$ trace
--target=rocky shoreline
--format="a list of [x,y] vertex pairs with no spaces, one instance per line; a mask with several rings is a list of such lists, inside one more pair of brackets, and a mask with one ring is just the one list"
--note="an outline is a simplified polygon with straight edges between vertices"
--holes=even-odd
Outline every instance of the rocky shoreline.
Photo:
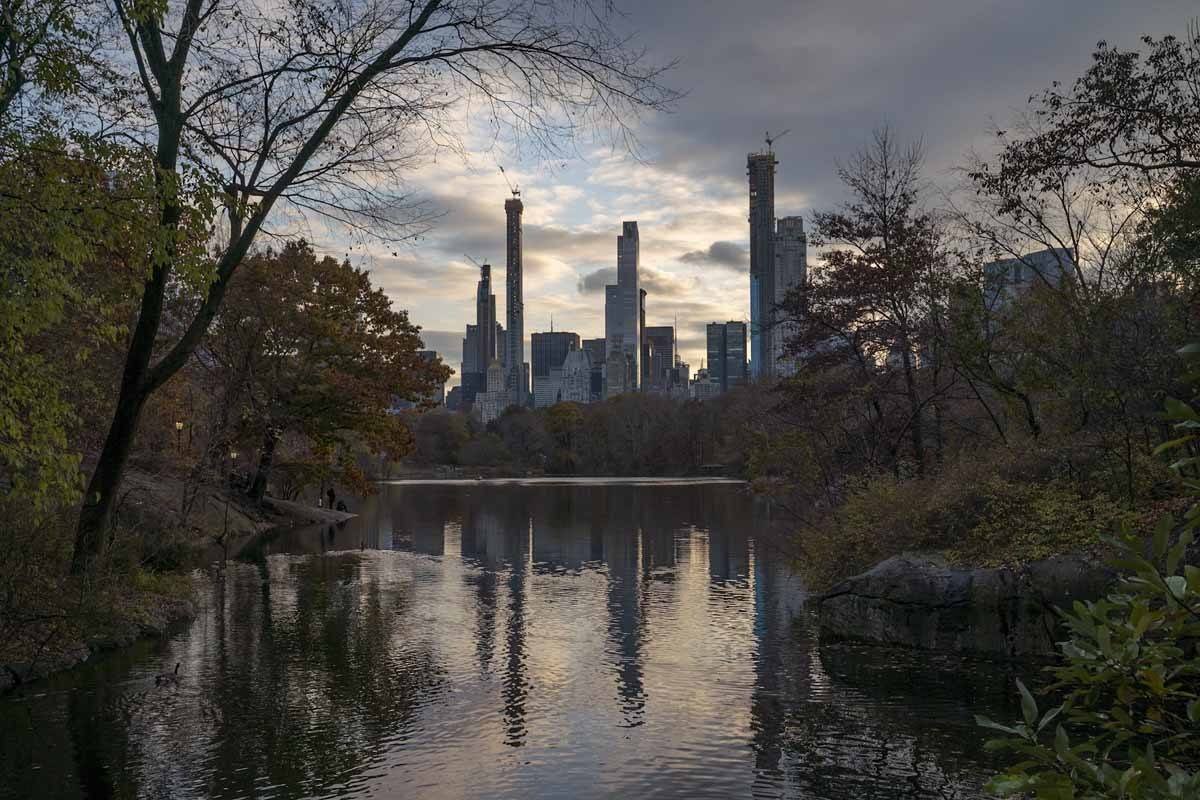
[[[198,611],[189,591],[177,596],[147,592],[131,592],[104,622],[102,632],[89,635],[62,632],[47,642],[31,660],[0,664],[0,694],[82,664],[98,654],[128,646],[142,638],[162,637],[173,627],[194,619]],[[222,530],[221,522],[234,537],[250,537],[268,534],[273,530],[312,524],[339,523],[353,518],[356,514],[317,507],[305,503],[265,498],[262,507],[251,513],[239,503],[225,507],[225,493],[220,490],[209,490],[199,503],[193,526],[198,536],[203,531]],[[146,497],[141,504],[155,514],[157,495],[178,496],[178,486],[164,480],[150,492],[148,478],[135,473],[130,480],[131,484],[145,490]]]
[[1115,573],[1101,562],[1079,555],[1055,557],[1016,568],[972,568],[952,566],[936,554],[903,554],[883,561],[870,570],[841,582],[815,600],[822,639],[856,641],[926,650],[1006,658],[1046,658],[1056,654],[1058,618],[1055,607],[1070,607],[1075,601],[1101,598],[1115,579]]
[[175,625],[192,620],[197,615],[197,608],[191,598],[175,598],[158,595],[141,597],[137,611],[115,623],[101,634],[83,639],[76,639],[62,643],[33,662],[0,665],[0,695],[18,687],[82,664],[97,654],[128,646],[142,638],[163,636]]

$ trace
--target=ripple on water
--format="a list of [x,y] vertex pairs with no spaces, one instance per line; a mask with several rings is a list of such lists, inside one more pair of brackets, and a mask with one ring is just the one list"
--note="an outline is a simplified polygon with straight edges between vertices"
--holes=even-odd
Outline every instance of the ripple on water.
[[[991,766],[970,714],[1011,715],[1005,675],[982,665],[945,668],[914,656],[844,647],[817,648],[807,617],[794,615],[804,596],[796,580],[753,539],[769,525],[740,486],[719,484],[481,485],[386,485],[345,529],[291,531],[246,552],[249,559],[204,582],[198,620],[168,641],[144,643],[0,702],[0,797],[286,798],[352,796],[446,798],[791,797],[815,800],[974,797]],[[155,687],[153,676],[182,663],[179,686]]]

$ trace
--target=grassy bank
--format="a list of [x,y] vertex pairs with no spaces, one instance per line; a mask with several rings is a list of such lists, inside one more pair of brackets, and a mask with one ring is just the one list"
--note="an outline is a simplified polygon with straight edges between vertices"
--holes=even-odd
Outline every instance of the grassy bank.
[[814,586],[824,588],[900,553],[935,553],[952,565],[967,567],[1016,567],[1062,554],[1104,555],[1103,537],[1119,530],[1149,530],[1164,511],[1179,511],[1187,502],[1178,497],[1166,465],[1148,457],[1140,464],[1134,496],[1130,498],[1103,460],[1088,460],[1068,448],[999,449],[986,454],[968,453],[925,476],[898,477],[893,473],[859,475],[846,482],[835,502],[819,515],[808,515],[797,536],[803,556],[801,566]]

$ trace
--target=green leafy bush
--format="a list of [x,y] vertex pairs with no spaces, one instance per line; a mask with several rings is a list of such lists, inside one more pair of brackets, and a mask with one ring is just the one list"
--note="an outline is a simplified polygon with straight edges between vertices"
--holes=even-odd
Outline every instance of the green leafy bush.
[[[1113,543],[1119,554],[1114,564],[1127,572],[1106,598],[1061,612],[1070,637],[1061,646],[1064,661],[1052,669],[1055,680],[1045,692],[1062,700],[1043,713],[1031,693],[1021,684],[1023,721],[1008,727],[980,717],[979,723],[1007,734],[988,743],[990,747],[1010,750],[1022,759],[988,784],[996,794],[1052,800],[1200,798],[1200,568],[1188,562],[1189,550],[1200,519],[1200,502],[1194,502],[1181,520],[1170,514],[1162,515],[1149,542],[1132,534],[1128,523]],[[1194,447],[1200,439],[1200,414],[1188,403],[1169,399],[1165,415],[1180,436],[1157,448],[1156,453],[1180,453],[1172,465],[1192,499],[1200,497],[1200,482],[1193,476],[1199,463]],[[1189,380],[1200,380],[1200,346],[1192,345],[1179,352],[1192,365]]]
[[1042,713],[1030,692],[1020,684],[1024,720],[1008,727],[979,717],[980,724],[1008,734],[988,746],[1012,751],[1022,759],[989,783],[990,790],[1004,796],[1032,796],[1039,800],[1131,798],[1200,798],[1200,568],[1182,563],[1193,534],[1190,526],[1168,547],[1174,517],[1164,516],[1155,533],[1152,559],[1140,555],[1144,542],[1135,536],[1116,540],[1121,553],[1118,564],[1131,570],[1108,597],[1093,603],[1076,603],[1072,611],[1061,613],[1071,636],[1061,645],[1065,661],[1052,670],[1056,680],[1046,691],[1064,699]]

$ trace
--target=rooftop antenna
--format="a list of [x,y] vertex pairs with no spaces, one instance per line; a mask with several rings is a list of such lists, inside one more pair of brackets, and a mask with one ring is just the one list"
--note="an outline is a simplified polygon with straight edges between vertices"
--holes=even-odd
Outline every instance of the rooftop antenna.
[[772,137],[770,131],[765,132],[765,140],[768,149],[768,153],[773,153],[773,146],[774,142],[780,139],[788,133],[790,132],[790,129],[786,129]]
[[552,333],[554,330],[553,314],[551,314],[550,317],[550,332]]
[[499,169],[513,197],[518,199],[520,196],[520,190],[518,185],[511,183],[503,166],[498,164]]

